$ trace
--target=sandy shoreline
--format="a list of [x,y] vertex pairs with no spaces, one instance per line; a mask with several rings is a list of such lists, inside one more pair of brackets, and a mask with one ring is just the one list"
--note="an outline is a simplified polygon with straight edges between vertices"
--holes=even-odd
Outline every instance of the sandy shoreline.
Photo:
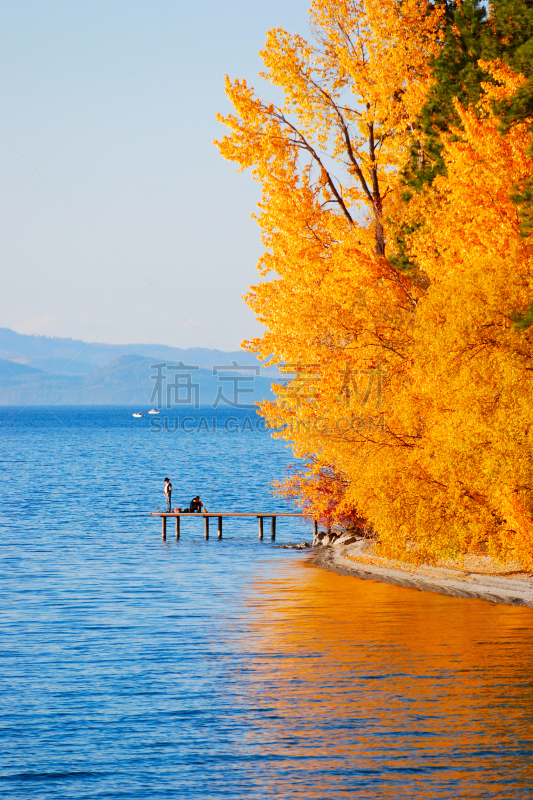
[[350,575],[363,579],[381,581],[419,590],[448,594],[458,597],[483,599],[492,602],[533,607],[533,575],[519,570],[509,572],[475,569],[461,569],[457,567],[427,566],[414,567],[393,562],[377,556],[373,552],[373,544],[364,540],[345,545],[337,544],[315,548],[314,563],[318,566],[345,575]]

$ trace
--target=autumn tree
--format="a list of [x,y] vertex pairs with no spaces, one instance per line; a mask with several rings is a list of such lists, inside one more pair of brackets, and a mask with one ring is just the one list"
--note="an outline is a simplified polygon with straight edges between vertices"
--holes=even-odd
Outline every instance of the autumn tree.
[[517,310],[527,309],[533,288],[533,246],[520,233],[520,222],[512,199],[513,187],[522,184],[533,175],[533,161],[528,155],[532,137],[527,119],[502,135],[496,109],[501,102],[512,98],[526,79],[501,64],[482,62],[482,68],[490,72],[492,81],[484,86],[484,96],[476,108],[457,107],[462,128],[444,137],[445,175],[437,176],[429,190],[415,197],[409,205],[413,214],[424,221],[411,236],[410,251],[430,279],[430,288],[417,310],[412,352],[412,383],[405,406],[421,420],[421,440],[415,460],[432,492],[421,505],[433,515],[417,529],[427,551],[442,552],[444,542],[453,555],[486,546],[493,555],[516,558],[530,566],[533,562],[533,437],[532,416],[533,368],[533,334],[516,324]]
[[285,101],[280,107],[256,97],[245,81],[227,81],[226,89],[237,113],[222,120],[233,132],[220,143],[221,154],[245,167],[251,167],[269,197],[268,187],[273,179],[290,187],[291,180],[308,186],[321,207],[330,206],[341,219],[345,230],[353,229],[362,206],[371,212],[377,255],[385,255],[384,200],[393,189],[412,121],[420,110],[424,83],[429,80],[428,57],[436,52],[436,33],[441,13],[437,9],[427,13],[427,5],[419,0],[408,0],[402,4],[392,1],[321,0],[313,3],[310,13],[315,42],[309,43],[299,36],[277,29],[269,32],[265,49],[261,54],[267,70],[261,75],[283,90]]
[[400,190],[400,167],[405,160],[412,123],[421,109],[430,75],[429,60],[436,52],[441,13],[416,0],[398,4],[395,0],[359,2],[319,1],[311,7],[312,44],[278,29],[270,32],[262,56],[267,70],[263,76],[282,89],[286,100],[279,106],[259,100],[244,81],[227,81],[227,91],[237,113],[223,120],[232,131],[219,145],[224,156],[238,162],[242,169],[250,167],[263,189],[259,222],[267,249],[258,265],[262,274],[273,273],[279,277],[254,287],[248,301],[268,328],[263,339],[249,343],[250,348],[284,365],[295,376],[274,405],[262,408],[273,425],[284,424],[297,453],[308,459],[310,488],[325,469],[344,475],[341,453],[343,446],[368,445],[383,436],[381,411],[373,400],[362,404],[374,372],[382,371],[381,360],[393,361],[400,374],[418,288],[405,281],[386,258],[386,217]]
[[493,81],[490,73],[480,65],[498,60],[529,79],[499,110],[499,116],[507,126],[524,119],[533,109],[533,85],[531,81],[533,66],[533,0],[492,0],[489,14],[485,4],[478,0],[465,0],[461,2],[445,2],[444,7],[442,44],[432,62],[433,80],[429,86],[426,99],[412,133],[411,155],[404,174],[408,197],[432,181],[437,174],[444,174],[444,167],[442,134],[461,128],[461,118],[457,110],[458,101],[465,108],[475,109],[483,94],[483,83]]
[[[258,219],[266,249],[258,266],[265,280],[251,290],[247,300],[265,326],[265,335],[246,344],[281,367],[288,376],[274,403],[265,402],[261,410],[276,435],[286,438],[306,466],[284,486],[287,496],[298,496],[310,513],[327,521],[366,520],[379,532],[383,553],[416,560],[455,556],[484,546],[497,555],[513,554],[526,561],[532,526],[531,440],[527,421],[530,384],[530,335],[517,327],[516,308],[527,312],[532,258],[511,195],[515,186],[526,187],[531,173],[529,119],[518,121],[502,132],[498,107],[508,107],[528,78],[505,64],[475,63],[486,79],[463,105],[452,92],[453,117],[438,133],[441,166],[406,204],[403,199],[405,174],[423,111],[436,83],[432,70],[446,42],[444,8],[420,2],[315,0],[311,8],[312,43],[278,29],[269,33],[263,56],[267,78],[284,92],[282,105],[261,101],[245,81],[227,81],[227,92],[237,112],[223,119],[231,133],[218,144],[224,156],[251,170],[263,191]],[[513,412],[513,386],[519,386],[520,401]],[[402,252],[398,253],[398,230],[403,232]]]

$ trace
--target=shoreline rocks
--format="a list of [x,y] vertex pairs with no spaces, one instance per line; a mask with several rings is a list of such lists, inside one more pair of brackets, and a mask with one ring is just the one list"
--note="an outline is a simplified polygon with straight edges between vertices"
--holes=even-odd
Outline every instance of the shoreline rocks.
[[309,542],[304,541],[299,544],[293,544],[279,545],[279,549],[291,549],[300,550],[313,547],[313,544]]
[[325,531],[318,531],[313,537],[313,547],[330,546],[346,546],[358,541],[363,537],[354,531],[349,531],[339,528],[332,528],[331,530]]
[[512,576],[499,574],[488,574],[449,567],[424,565],[417,567],[392,561],[375,555],[373,551],[374,541],[346,531],[335,531],[320,534],[314,538],[313,546],[319,549],[314,558],[314,564],[321,568],[362,579],[380,581],[418,590],[447,594],[457,597],[482,599],[491,602],[533,607],[533,577],[527,573],[518,571],[513,572]]

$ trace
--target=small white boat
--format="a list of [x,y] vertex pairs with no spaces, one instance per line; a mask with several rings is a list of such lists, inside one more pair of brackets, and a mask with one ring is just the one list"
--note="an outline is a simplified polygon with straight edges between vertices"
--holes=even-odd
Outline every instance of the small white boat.
[[154,408],[150,409],[152,410],[149,410],[148,414],[152,415],[156,415],[160,413],[160,411]]
[[145,416],[142,413],[138,412],[137,413],[133,413],[132,417],[139,418]]

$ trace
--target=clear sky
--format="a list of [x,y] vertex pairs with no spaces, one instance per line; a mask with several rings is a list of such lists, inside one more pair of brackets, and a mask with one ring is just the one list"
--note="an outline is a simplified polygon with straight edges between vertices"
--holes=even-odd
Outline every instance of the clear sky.
[[0,229],[2,239],[0,325],[17,331],[117,343],[159,342],[182,347],[199,346],[235,349],[243,338],[259,333],[260,327],[240,297],[258,277],[255,267],[261,248],[258,226],[250,218],[260,193],[247,174],[239,174],[235,165],[223,160],[211,142],[225,130],[215,120],[216,112],[230,110],[223,88],[224,75],[244,77],[266,97],[273,93],[257,76],[262,64],[258,55],[268,29],[277,26],[307,34],[307,0],[172,0],[85,0],[54,2],[43,0],[1,3],[0,50],[3,109],[0,131]]

